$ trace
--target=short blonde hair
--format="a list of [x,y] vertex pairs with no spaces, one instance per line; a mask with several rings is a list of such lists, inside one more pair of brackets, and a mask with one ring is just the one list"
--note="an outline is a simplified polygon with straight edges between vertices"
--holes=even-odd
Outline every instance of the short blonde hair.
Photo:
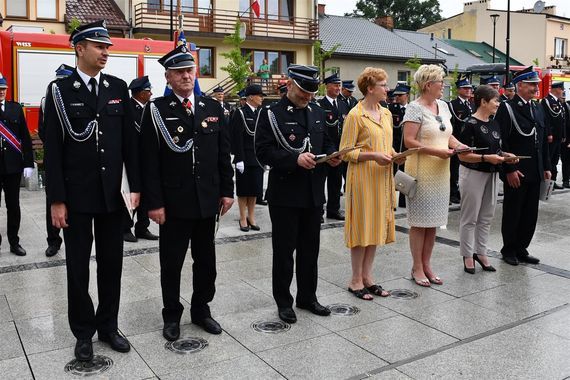
[[445,72],[440,66],[436,65],[421,65],[415,73],[414,76],[414,80],[418,86],[420,93],[423,93],[427,84],[434,81],[438,81],[442,80],[445,76]]
[[380,68],[366,67],[362,73],[358,76],[357,83],[358,87],[363,96],[366,96],[368,92],[368,88],[373,86],[380,81],[387,80],[388,78],[386,71]]

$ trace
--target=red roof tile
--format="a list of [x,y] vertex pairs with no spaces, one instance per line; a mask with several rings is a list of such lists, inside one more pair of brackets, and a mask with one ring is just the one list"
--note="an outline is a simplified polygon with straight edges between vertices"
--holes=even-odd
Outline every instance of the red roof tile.
[[78,19],[82,24],[94,22],[102,19],[106,19],[107,27],[110,32],[118,30],[127,30],[129,25],[125,18],[124,14],[113,0],[66,0],[66,11],[65,20],[67,25],[73,18]]

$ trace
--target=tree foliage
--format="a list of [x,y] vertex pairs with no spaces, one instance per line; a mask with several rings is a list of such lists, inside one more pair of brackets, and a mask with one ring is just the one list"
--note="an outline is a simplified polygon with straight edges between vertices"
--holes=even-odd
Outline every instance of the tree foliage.
[[414,57],[407,60],[404,64],[407,67],[411,70],[412,75],[408,76],[408,85],[410,85],[410,93],[411,99],[415,99],[416,96],[419,92],[417,85],[413,80],[413,75],[421,65],[421,59],[416,56],[418,55],[414,55]]
[[247,54],[242,54],[241,46],[245,40],[245,39],[240,36],[240,31],[242,23],[238,20],[235,25],[233,33],[224,37],[224,43],[234,47],[230,51],[221,53],[222,56],[227,59],[228,63],[226,66],[221,67],[221,70],[227,72],[230,77],[236,84],[232,91],[233,95],[247,86],[247,79],[253,74],[251,68],[251,53]]
[[[325,68],[325,63],[342,44],[336,44],[329,50],[323,50],[321,41],[318,40],[313,43],[313,65],[319,69],[319,74],[322,80],[325,76],[327,72],[333,70],[333,67]],[[322,95],[324,92],[322,83],[319,88],[319,95]]]
[[82,24],[81,23],[77,18],[73,17],[69,22],[68,24],[67,31],[70,34],[78,27]]
[[394,27],[399,29],[410,30],[416,30],[435,23],[442,20],[439,0],[357,0],[355,11],[350,16],[359,16],[373,19],[384,16],[392,16],[394,21]]

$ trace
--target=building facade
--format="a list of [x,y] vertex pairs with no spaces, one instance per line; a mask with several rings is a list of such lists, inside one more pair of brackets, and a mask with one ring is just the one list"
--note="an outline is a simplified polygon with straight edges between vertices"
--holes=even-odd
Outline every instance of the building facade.
[[64,18],[66,11],[66,0],[0,0],[0,13],[2,20],[1,28],[5,30],[9,29],[13,30],[51,33],[60,34],[65,34],[65,25]]

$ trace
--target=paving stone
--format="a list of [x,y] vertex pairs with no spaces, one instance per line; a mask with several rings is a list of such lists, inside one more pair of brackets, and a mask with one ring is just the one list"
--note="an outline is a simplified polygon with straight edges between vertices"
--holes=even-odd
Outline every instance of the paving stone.
[[14,322],[10,321],[11,322],[4,322],[0,323],[0,342],[2,342],[0,345],[0,361],[14,358],[19,357],[24,355],[24,352],[22,348]]
[[50,315],[28,319],[18,320],[16,322],[24,348],[28,355],[37,353],[61,349],[67,347],[74,347],[76,340],[71,331],[69,325],[68,316],[65,312],[64,314]]
[[23,357],[19,357],[0,361],[0,373],[2,373],[2,379],[9,380],[30,380],[34,379],[31,372],[25,357],[21,356]]

